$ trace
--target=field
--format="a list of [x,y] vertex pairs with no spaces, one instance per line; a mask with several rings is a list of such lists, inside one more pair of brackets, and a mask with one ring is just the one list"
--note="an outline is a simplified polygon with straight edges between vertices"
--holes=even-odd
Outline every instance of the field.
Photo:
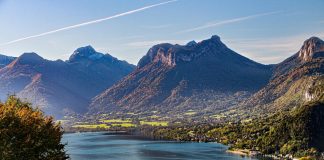
[[183,114],[185,115],[194,115],[198,112],[193,111],[189,111],[185,113]]
[[116,123],[114,124],[112,124],[112,126],[119,127],[127,127],[125,128],[132,127],[136,127],[136,124],[128,123],[119,123],[121,124]]
[[[71,127],[75,128],[94,129],[99,128],[104,129],[108,129],[112,127],[123,127],[127,128],[132,127],[137,127],[138,125],[137,123],[132,123],[134,122],[130,119],[104,119],[106,120],[101,119],[98,124],[87,124],[77,123]],[[170,122],[166,121],[149,121],[143,120],[139,122],[139,125],[144,125],[157,126],[168,126]],[[103,123],[105,124],[100,124]]]
[[130,123],[133,121],[129,119],[122,120],[124,119],[108,119],[106,120],[100,120],[100,122],[107,123]]
[[111,127],[109,126],[108,126],[105,124],[95,124],[91,125],[85,124],[81,124],[79,125],[74,125],[71,127],[76,128],[80,128],[91,129],[102,128],[107,129]]
[[164,121],[140,121],[140,124],[143,125],[158,126],[168,126],[168,122]]

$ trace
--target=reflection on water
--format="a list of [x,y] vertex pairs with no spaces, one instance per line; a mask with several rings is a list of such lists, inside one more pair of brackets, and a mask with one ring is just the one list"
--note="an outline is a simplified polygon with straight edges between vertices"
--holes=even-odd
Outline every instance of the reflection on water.
[[207,160],[224,159],[235,160],[250,159],[248,158],[243,158],[237,155],[226,153],[227,147],[223,145],[215,143],[184,143],[164,141],[155,141],[129,135],[106,135],[101,132],[95,132],[93,133],[81,133],[65,134],[63,137],[63,142],[68,143],[67,148],[68,153],[73,160],[147,160]]

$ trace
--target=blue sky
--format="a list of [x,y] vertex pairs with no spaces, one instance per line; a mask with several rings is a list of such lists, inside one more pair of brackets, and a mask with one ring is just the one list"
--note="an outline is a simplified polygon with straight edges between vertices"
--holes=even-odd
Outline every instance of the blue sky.
[[[169,0],[48,0],[0,0],[0,53],[5,55],[18,56],[24,52],[34,51],[43,57],[52,60],[61,59],[65,60],[76,48],[87,45],[91,45],[97,50],[104,53],[108,53],[120,59],[126,60],[131,63],[136,64],[152,45],[165,42],[184,44],[191,40],[199,41],[218,34],[224,43],[233,50],[258,62],[267,64],[279,62],[298,51],[304,40],[312,36],[324,37],[324,0],[318,0],[189,0],[176,0],[165,4]],[[95,20],[107,18],[99,22]]]

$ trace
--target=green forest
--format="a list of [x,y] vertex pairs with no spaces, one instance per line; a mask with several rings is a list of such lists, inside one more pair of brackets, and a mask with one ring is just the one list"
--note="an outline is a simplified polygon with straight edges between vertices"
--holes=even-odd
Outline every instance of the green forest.
[[178,127],[180,126],[166,127],[155,127],[153,132],[149,131],[153,129],[142,128],[142,133],[145,135],[150,136],[156,139],[167,139],[181,141],[200,141],[204,142],[211,141],[215,141],[224,144],[229,145],[231,150],[240,149],[246,149],[252,151],[257,151],[262,154],[275,155],[290,155],[290,157],[308,157],[319,158],[324,150],[324,98],[323,85],[315,87],[310,91],[316,95],[317,99],[300,106],[298,106],[289,111],[285,111],[261,118],[257,118],[247,122],[240,121],[235,123],[231,122],[218,124],[194,124]]

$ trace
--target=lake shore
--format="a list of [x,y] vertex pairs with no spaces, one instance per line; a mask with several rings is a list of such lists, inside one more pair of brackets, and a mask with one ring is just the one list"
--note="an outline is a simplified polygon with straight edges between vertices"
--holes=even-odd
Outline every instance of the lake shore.
[[235,149],[229,149],[225,152],[229,153],[243,156],[250,156],[250,153],[249,155],[250,151],[249,150]]
[[[192,140],[186,141],[182,141],[166,139],[156,139],[149,136],[142,135],[137,132],[130,132],[123,130],[119,131],[113,130],[115,131],[109,130],[100,130],[94,131],[96,130],[92,130],[90,131],[81,131],[65,132],[65,134],[82,133],[92,133],[96,132],[101,133],[104,135],[116,135],[133,136],[137,138],[135,139],[142,140],[165,141],[163,140],[170,141],[184,142],[206,143],[216,143],[221,144],[227,146],[224,144],[220,143],[216,141],[210,141],[206,142],[200,141],[190,141]],[[247,149],[240,149],[233,148],[226,150],[226,153],[237,155],[244,157],[253,157],[255,158],[260,156],[274,159],[280,159],[274,155],[265,155],[261,156],[260,154],[262,153],[256,151],[252,151]]]
[[134,159],[157,159],[158,156],[161,159],[187,159],[198,160],[217,159],[240,160],[248,160],[250,158],[232,154],[226,153],[228,147],[218,143],[188,143],[143,139],[130,135],[107,135],[101,132],[81,132],[83,133],[66,134],[63,136],[62,143],[68,143],[67,147],[68,153],[72,159],[87,160],[91,157],[96,156],[96,159],[101,160],[119,160],[130,159],[131,156]]

